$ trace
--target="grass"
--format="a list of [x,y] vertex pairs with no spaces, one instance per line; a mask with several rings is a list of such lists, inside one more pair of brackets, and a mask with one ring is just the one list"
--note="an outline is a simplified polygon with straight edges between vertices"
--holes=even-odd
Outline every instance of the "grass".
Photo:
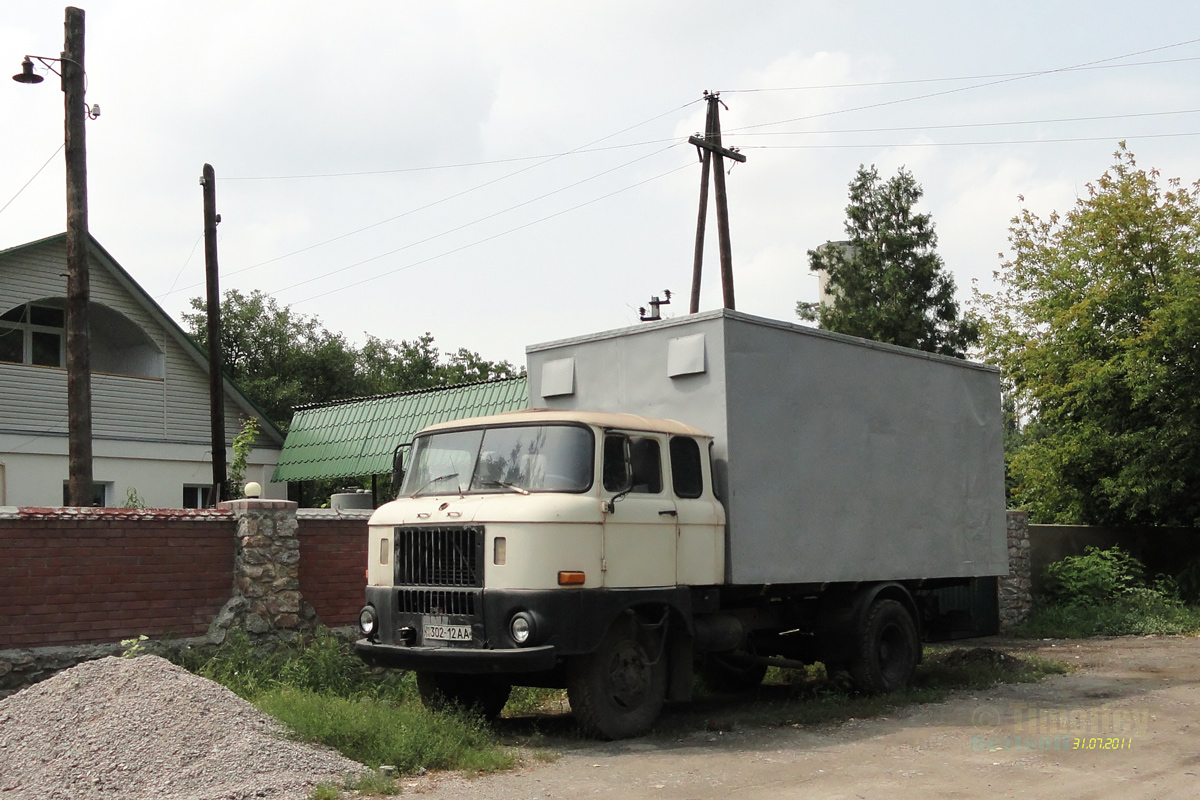
[[1198,634],[1200,627],[1200,560],[1188,564],[1176,575],[1151,575],[1143,563],[1117,546],[1104,550],[1088,546],[1082,555],[1069,556],[1046,567],[1043,578],[1043,588],[1031,618],[1014,630],[1014,635],[1030,638],[1085,638],[1094,636]]
[[[344,784],[322,784],[314,788],[309,800],[332,800],[348,792],[385,796],[397,792],[396,782],[378,768],[388,764],[400,775],[418,774],[428,769],[486,773],[515,767],[516,755],[495,730],[479,718],[454,710],[433,712],[420,705],[412,673],[376,670],[365,665],[346,644],[324,630],[298,645],[267,653],[255,649],[243,635],[233,635],[224,647],[179,655],[175,660],[196,673],[222,683],[286,725],[301,740],[320,743],[374,769],[348,778]],[[929,648],[910,688],[888,696],[865,696],[851,691],[846,675],[827,676],[821,664],[802,670],[770,670],[755,703],[734,703],[699,692],[692,706],[672,708],[658,727],[661,733],[679,728],[722,730],[744,725],[819,724],[885,715],[910,704],[942,701],[952,689],[983,689],[1002,682],[1032,681],[1066,669],[1054,662],[1026,657],[1019,659],[989,649],[959,650]],[[530,721],[501,723],[500,729],[510,741],[514,735],[530,750],[533,760],[553,760],[552,745],[542,727],[558,732],[551,738],[571,737],[564,690],[515,687],[503,715],[508,718],[546,717]]]
[[281,720],[303,740],[329,745],[352,759],[376,768],[386,764],[407,775],[424,769],[489,772],[514,766],[514,755],[499,746],[495,733],[480,719],[460,714],[430,711],[417,703],[396,704],[371,698],[350,699],[282,686],[259,697],[255,704],[263,711]]
[[[413,673],[372,669],[354,654],[349,646],[324,629],[296,646],[279,648],[271,653],[254,647],[243,632],[234,632],[224,646],[179,654],[175,659],[187,669],[222,684],[281,721],[300,739],[332,747],[349,758],[374,768],[389,764],[405,775],[429,769],[487,772],[512,767],[516,759],[482,720],[456,711],[431,712],[420,705]],[[374,772],[355,777],[345,788],[365,794],[385,795],[394,792],[395,783],[387,776]],[[335,785],[323,784],[314,790],[313,798],[339,797]]]
[[1036,607],[1029,619],[1012,630],[1012,636],[1026,638],[1085,638],[1097,636],[1200,634],[1200,608],[1168,601],[1137,599],[1090,606],[1067,604],[1043,604]]
[[342,800],[344,791],[356,792],[363,796],[376,796],[389,797],[400,793],[400,789],[392,777],[379,771],[374,771],[357,777],[349,777],[340,784],[331,782],[318,784],[309,795],[308,800]]

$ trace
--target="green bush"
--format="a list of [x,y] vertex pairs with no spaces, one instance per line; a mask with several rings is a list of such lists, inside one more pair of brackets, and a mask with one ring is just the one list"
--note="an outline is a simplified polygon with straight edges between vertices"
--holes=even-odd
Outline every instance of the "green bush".
[[1125,598],[1146,585],[1146,569],[1142,563],[1119,547],[1103,550],[1089,545],[1084,555],[1067,557],[1051,564],[1046,568],[1043,601],[1051,605],[1082,605],[1111,604]]
[[1045,587],[1029,620],[1013,630],[1014,635],[1035,638],[1082,638],[1101,635],[1170,635],[1200,631],[1200,608],[1190,607],[1185,601],[1194,602],[1200,592],[1200,562],[1195,562],[1175,577],[1159,576],[1150,581],[1145,565],[1119,547],[1103,550],[1089,546],[1083,555],[1069,557],[1048,566],[1045,575]]
[[1174,577],[1180,599],[1187,604],[1192,605],[1200,604],[1200,557],[1188,563],[1181,572]]

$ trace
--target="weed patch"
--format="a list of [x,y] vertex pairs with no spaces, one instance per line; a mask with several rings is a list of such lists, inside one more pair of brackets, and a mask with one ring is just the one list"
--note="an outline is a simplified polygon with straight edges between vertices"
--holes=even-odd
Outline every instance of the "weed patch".
[[482,720],[470,716],[430,711],[417,704],[396,705],[386,701],[364,698],[354,700],[295,688],[283,687],[264,694],[254,703],[263,711],[281,720],[302,739],[331,746],[352,759],[376,768],[384,764],[394,765],[402,773],[416,772],[423,768],[443,770],[450,769],[485,772],[512,767],[514,756],[499,747],[494,734]]
[[[430,712],[418,700],[413,673],[374,670],[353,653],[350,646],[323,629],[295,647],[281,647],[269,653],[252,645],[244,632],[232,632],[226,644],[219,648],[179,655],[178,662],[188,670],[222,684],[281,721],[301,739],[330,746],[350,758],[376,768],[383,764],[395,765],[402,774],[434,769],[486,772],[511,767],[514,760],[483,721],[457,712]],[[355,791],[382,794],[378,787],[370,790],[355,785]],[[319,792],[328,794],[328,788],[318,787]],[[385,775],[370,779],[384,781]]]
[[1142,563],[1118,547],[1103,550],[1089,546],[1083,555],[1068,557],[1047,566],[1045,574],[1045,589],[1039,597],[1030,618],[1012,631],[1013,635],[1029,638],[1085,638],[1094,636],[1167,635],[1200,632],[1200,609],[1192,604],[1200,594],[1200,563],[1194,561],[1176,576],[1158,576],[1152,580]]

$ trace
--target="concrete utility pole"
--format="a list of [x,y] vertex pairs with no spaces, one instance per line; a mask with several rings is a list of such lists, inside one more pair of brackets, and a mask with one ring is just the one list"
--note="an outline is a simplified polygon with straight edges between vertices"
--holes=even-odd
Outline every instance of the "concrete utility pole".
[[690,313],[698,313],[708,192],[708,180],[711,160],[715,158],[715,167],[712,171],[716,195],[717,217],[724,307],[731,309],[735,307],[727,197],[723,159],[727,157],[744,164],[746,157],[735,150],[722,147],[719,114],[719,94],[706,91],[705,95],[708,105],[705,137],[691,136],[688,141],[698,147],[703,165],[700,204],[694,260]]
[[65,18],[65,42],[62,54],[62,87],[65,97],[65,159],[66,163],[67,255],[66,359],[68,404],[69,467],[68,496],[70,506],[88,506],[92,504],[93,464],[89,326],[88,310],[90,291],[88,256],[89,247],[85,123],[88,116],[84,100],[85,82],[84,59],[84,10],[68,6]]
[[227,498],[227,468],[224,421],[224,399],[220,337],[220,295],[219,290],[216,229],[221,217],[216,212],[215,187],[215,171],[211,165],[204,164],[200,183],[203,187],[204,229],[207,293],[207,336],[209,369],[212,464],[213,472],[211,506]]

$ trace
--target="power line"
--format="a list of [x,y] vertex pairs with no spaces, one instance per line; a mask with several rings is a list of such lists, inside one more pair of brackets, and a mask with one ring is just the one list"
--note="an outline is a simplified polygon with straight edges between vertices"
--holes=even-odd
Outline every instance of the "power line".
[[999,127],[1038,124],[1051,124],[1176,115],[1200,113],[1200,108],[1187,110],[1169,111],[1059,118],[1052,118],[1032,120],[1017,120],[997,122],[962,123],[938,125],[927,125],[869,128],[771,132],[743,133],[741,137],[822,135],[862,133],[920,131],[968,128]]
[[41,173],[65,147],[65,141],[64,144],[60,145],[52,155],[47,160],[21,188],[14,195],[3,207],[0,207],[0,213],[7,209]]
[[1072,143],[1102,141],[1111,141],[1198,136],[1200,132],[1181,132],[1173,133],[1063,138],[1047,139],[1007,140],[963,142],[917,142],[882,144],[823,144],[801,145],[771,145],[747,146],[740,149],[844,149],[867,148],[942,147],[952,147],[1027,144]]
[[[458,163],[361,171],[273,175],[222,177],[222,181],[252,181],[295,180],[350,177],[441,171],[555,158],[571,155],[603,152],[660,143],[667,140],[649,140],[640,142],[602,147],[584,147],[562,152]],[[792,87],[776,87],[720,90],[723,94],[757,93],[879,87],[886,86],[952,82],[966,80],[1033,77],[1047,72],[1014,72],[935,78],[811,85]],[[1063,68],[1055,72],[1066,72],[1113,69],[1123,69],[1128,67],[1180,63],[1200,60],[1200,56],[1184,58],[1137,62],[1126,64],[1105,64]],[[687,107],[693,103],[689,103],[626,129],[615,135],[631,130]]]
[[320,293],[289,304],[293,306],[324,297],[427,263],[495,240],[623,193],[680,171],[694,167],[694,162],[688,163],[593,199],[493,235],[368,278]]
[[383,253],[334,270],[329,271],[279,289],[274,291],[283,292],[316,281],[429,242],[447,235],[452,234],[554,195],[576,187],[666,151],[675,148],[676,144],[602,172],[485,216]]
[[702,100],[694,100],[576,148],[563,152],[456,164],[368,171],[270,176],[249,176],[222,178],[223,181],[285,180],[315,178],[344,177],[429,171],[454,169],[467,167],[493,165],[523,161],[544,159],[548,162],[570,155],[598,152],[641,146],[646,143],[637,143],[604,147],[593,146],[673,114]]
[[651,140],[626,144],[601,147],[586,147],[561,152],[461,163],[364,171],[286,175],[250,176],[222,178],[223,181],[251,181],[296,180],[324,178],[333,178],[443,171],[480,166],[490,166],[534,160],[555,159],[570,155],[596,153],[640,147],[659,142],[664,140]]
[[[745,93],[756,93],[878,87],[882,86],[905,85],[987,79],[1031,77],[1046,73],[1042,72],[1015,72],[936,78],[812,85],[791,87],[775,87],[744,89],[731,89],[721,90],[722,94]],[[1063,68],[1057,72],[1089,71],[1111,69],[1121,69],[1129,67],[1180,63],[1200,60],[1200,56],[1184,58],[1137,62],[1125,64],[1109,64]],[[1180,45],[1168,45],[1172,47]],[[1192,42],[1179,43],[1188,44]]]
[[949,95],[1027,79],[1079,69],[1121,59],[1200,42],[1199,38],[1162,46],[1060,68],[1024,74],[948,90],[875,103],[772,122],[762,123],[732,129],[725,133],[734,133],[853,112],[872,109]]
[[[226,272],[225,276],[232,276],[291,257],[358,234],[436,206],[495,184],[577,152],[581,152],[591,147],[667,116],[675,114],[701,100],[694,100],[672,109],[558,155],[551,156],[540,162],[477,185],[399,214],[354,230],[242,268]],[[198,282],[171,291],[156,298],[161,299],[171,294],[195,288],[203,284]]]

